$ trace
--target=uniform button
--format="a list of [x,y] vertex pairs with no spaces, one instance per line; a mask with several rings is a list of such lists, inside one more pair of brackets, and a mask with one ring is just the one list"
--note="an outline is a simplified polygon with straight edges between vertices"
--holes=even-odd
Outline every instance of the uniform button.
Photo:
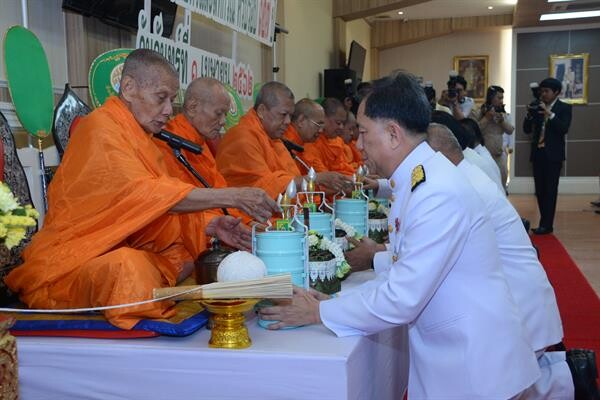
[[391,199],[392,202],[396,201],[395,200],[395,195],[392,194],[390,199]]
[[395,263],[396,261],[397,263],[398,257],[397,255],[393,255],[392,257],[392,261]]
[[390,187],[393,189],[395,186],[395,182],[392,178],[390,181]]
[[392,225],[390,224],[389,223],[388,228],[389,233],[393,232],[394,229]]

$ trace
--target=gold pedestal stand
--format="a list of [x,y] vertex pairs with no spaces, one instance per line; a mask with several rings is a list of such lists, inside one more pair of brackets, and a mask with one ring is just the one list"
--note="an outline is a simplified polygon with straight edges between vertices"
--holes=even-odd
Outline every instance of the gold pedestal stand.
[[200,303],[204,305],[211,314],[212,323],[211,337],[209,341],[209,347],[216,348],[241,349],[249,347],[252,343],[246,327],[244,313],[252,309],[259,299],[235,299],[233,300],[200,300]]

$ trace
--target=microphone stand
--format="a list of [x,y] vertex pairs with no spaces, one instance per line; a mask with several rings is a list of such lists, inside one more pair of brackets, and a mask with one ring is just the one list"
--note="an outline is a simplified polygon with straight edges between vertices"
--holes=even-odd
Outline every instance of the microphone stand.
[[[204,186],[207,188],[211,188],[210,184],[198,173],[188,161],[181,151],[182,150],[171,142],[167,142],[172,148],[174,154],[176,158],[181,164],[185,166],[188,171]],[[221,209],[225,215],[230,215],[226,208],[221,208]]]

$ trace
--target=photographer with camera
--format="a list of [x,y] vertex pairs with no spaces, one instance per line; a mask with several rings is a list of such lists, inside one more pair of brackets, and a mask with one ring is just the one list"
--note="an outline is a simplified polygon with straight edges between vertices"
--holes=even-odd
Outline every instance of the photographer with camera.
[[442,96],[440,102],[451,110],[455,119],[460,120],[469,116],[474,105],[474,100],[466,95],[467,83],[463,76],[458,75],[456,71],[450,71],[449,78],[447,85],[448,89],[442,93]]
[[536,196],[541,217],[539,227],[532,231],[536,234],[550,234],[553,230],[553,221],[555,212],[559,179],[562,163],[565,159],[565,138],[571,122],[572,114],[572,106],[557,99],[562,89],[562,83],[554,78],[546,78],[536,87],[530,84],[535,99],[527,108],[527,114],[523,124],[524,133],[532,135],[532,141],[530,161],[532,162]]
[[504,94],[504,89],[499,86],[492,85],[487,90],[485,103],[483,103],[479,111],[474,113],[474,118],[478,123],[484,139],[485,146],[498,166],[501,174],[501,182],[505,187],[507,179],[507,166],[505,161],[503,143],[503,133],[510,135],[514,132],[514,128],[508,119],[509,117],[505,110],[503,102]]

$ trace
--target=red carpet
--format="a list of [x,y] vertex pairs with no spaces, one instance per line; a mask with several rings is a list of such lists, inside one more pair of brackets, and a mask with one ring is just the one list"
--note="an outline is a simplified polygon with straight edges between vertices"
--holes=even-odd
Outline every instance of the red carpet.
[[553,235],[533,235],[532,240],[539,250],[541,262],[555,291],[564,329],[564,343],[567,348],[585,348],[595,350],[598,361],[600,353],[600,299],[557,238]]

